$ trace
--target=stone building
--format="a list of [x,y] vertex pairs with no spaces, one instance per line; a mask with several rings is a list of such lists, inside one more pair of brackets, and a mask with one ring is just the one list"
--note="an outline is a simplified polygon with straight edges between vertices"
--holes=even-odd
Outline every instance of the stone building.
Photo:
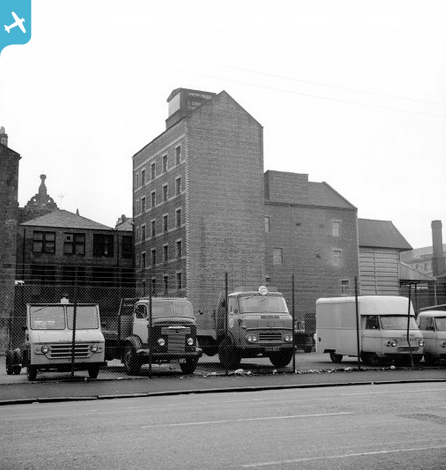
[[0,352],[3,352],[9,346],[9,324],[13,313],[14,307],[15,265],[16,242],[18,209],[18,180],[20,155],[16,152],[8,147],[8,137],[3,126],[0,129]]

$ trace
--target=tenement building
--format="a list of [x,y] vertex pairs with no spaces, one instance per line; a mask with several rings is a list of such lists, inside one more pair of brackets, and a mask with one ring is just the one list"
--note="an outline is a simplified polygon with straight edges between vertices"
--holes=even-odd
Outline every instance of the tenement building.
[[169,111],[165,131],[133,156],[135,248],[135,261],[140,295],[184,295],[190,298],[196,310],[214,309],[218,292],[225,289],[225,272],[230,290],[240,286],[258,286],[266,283],[284,292],[290,305],[293,299],[291,281],[295,282],[296,305],[303,315],[305,308],[313,312],[316,297],[353,294],[355,277],[358,273],[357,209],[325,183],[309,183],[307,175],[268,171],[264,176],[263,157],[263,127],[226,92],[214,93],[180,88],[173,91],[167,99]]

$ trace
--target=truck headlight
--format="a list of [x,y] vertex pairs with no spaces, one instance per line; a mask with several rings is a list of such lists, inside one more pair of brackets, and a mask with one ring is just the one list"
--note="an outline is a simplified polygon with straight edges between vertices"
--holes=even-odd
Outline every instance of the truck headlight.
[[446,341],[442,343],[441,342],[441,347],[446,348]]
[[157,342],[160,347],[161,345],[161,347],[165,345],[165,341],[164,338],[158,338]]
[[395,340],[391,340],[387,341],[386,345],[390,347],[396,347],[397,345],[397,341]]
[[284,341],[287,342],[292,342],[293,339],[291,335],[285,335],[284,337]]
[[99,349],[97,344],[93,344],[90,346],[90,350],[94,353],[98,352]]
[[194,339],[192,337],[188,337],[187,340],[187,345],[189,346],[193,346],[194,344]]
[[422,347],[424,345],[424,341],[423,340],[419,340],[418,343],[419,347]]
[[251,334],[246,336],[246,340],[247,342],[252,343],[257,342],[257,336],[255,335],[251,335]]
[[49,347],[47,345],[43,345],[41,348],[41,352],[44,354],[47,354],[49,351]]

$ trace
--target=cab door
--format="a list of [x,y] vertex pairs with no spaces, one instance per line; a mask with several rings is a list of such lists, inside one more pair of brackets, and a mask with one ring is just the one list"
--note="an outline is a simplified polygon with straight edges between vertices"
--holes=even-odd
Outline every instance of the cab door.
[[240,312],[238,308],[238,305],[236,297],[229,297],[228,302],[228,333],[234,338],[235,344],[239,344],[240,332]]
[[133,319],[133,334],[141,339],[142,344],[148,344],[148,312],[147,305],[143,304],[136,304]]

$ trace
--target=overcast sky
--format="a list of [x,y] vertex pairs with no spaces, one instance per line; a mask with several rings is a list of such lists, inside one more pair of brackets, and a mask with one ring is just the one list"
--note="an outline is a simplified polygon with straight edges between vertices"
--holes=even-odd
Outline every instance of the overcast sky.
[[326,182],[358,208],[359,218],[391,220],[414,249],[431,245],[431,220],[442,220],[446,237],[446,1],[421,0],[286,1],[242,0],[171,1],[165,0],[32,0],[32,40],[26,45],[7,46],[0,55],[0,122],[9,136],[9,146],[20,154],[19,204],[23,206],[38,190],[41,174],[47,174],[47,190],[60,207],[112,227],[121,214],[132,215],[132,155],[164,131],[168,108],[166,100],[172,90],[181,87],[216,92],[226,91],[264,127],[264,169],[309,174],[309,181]]

